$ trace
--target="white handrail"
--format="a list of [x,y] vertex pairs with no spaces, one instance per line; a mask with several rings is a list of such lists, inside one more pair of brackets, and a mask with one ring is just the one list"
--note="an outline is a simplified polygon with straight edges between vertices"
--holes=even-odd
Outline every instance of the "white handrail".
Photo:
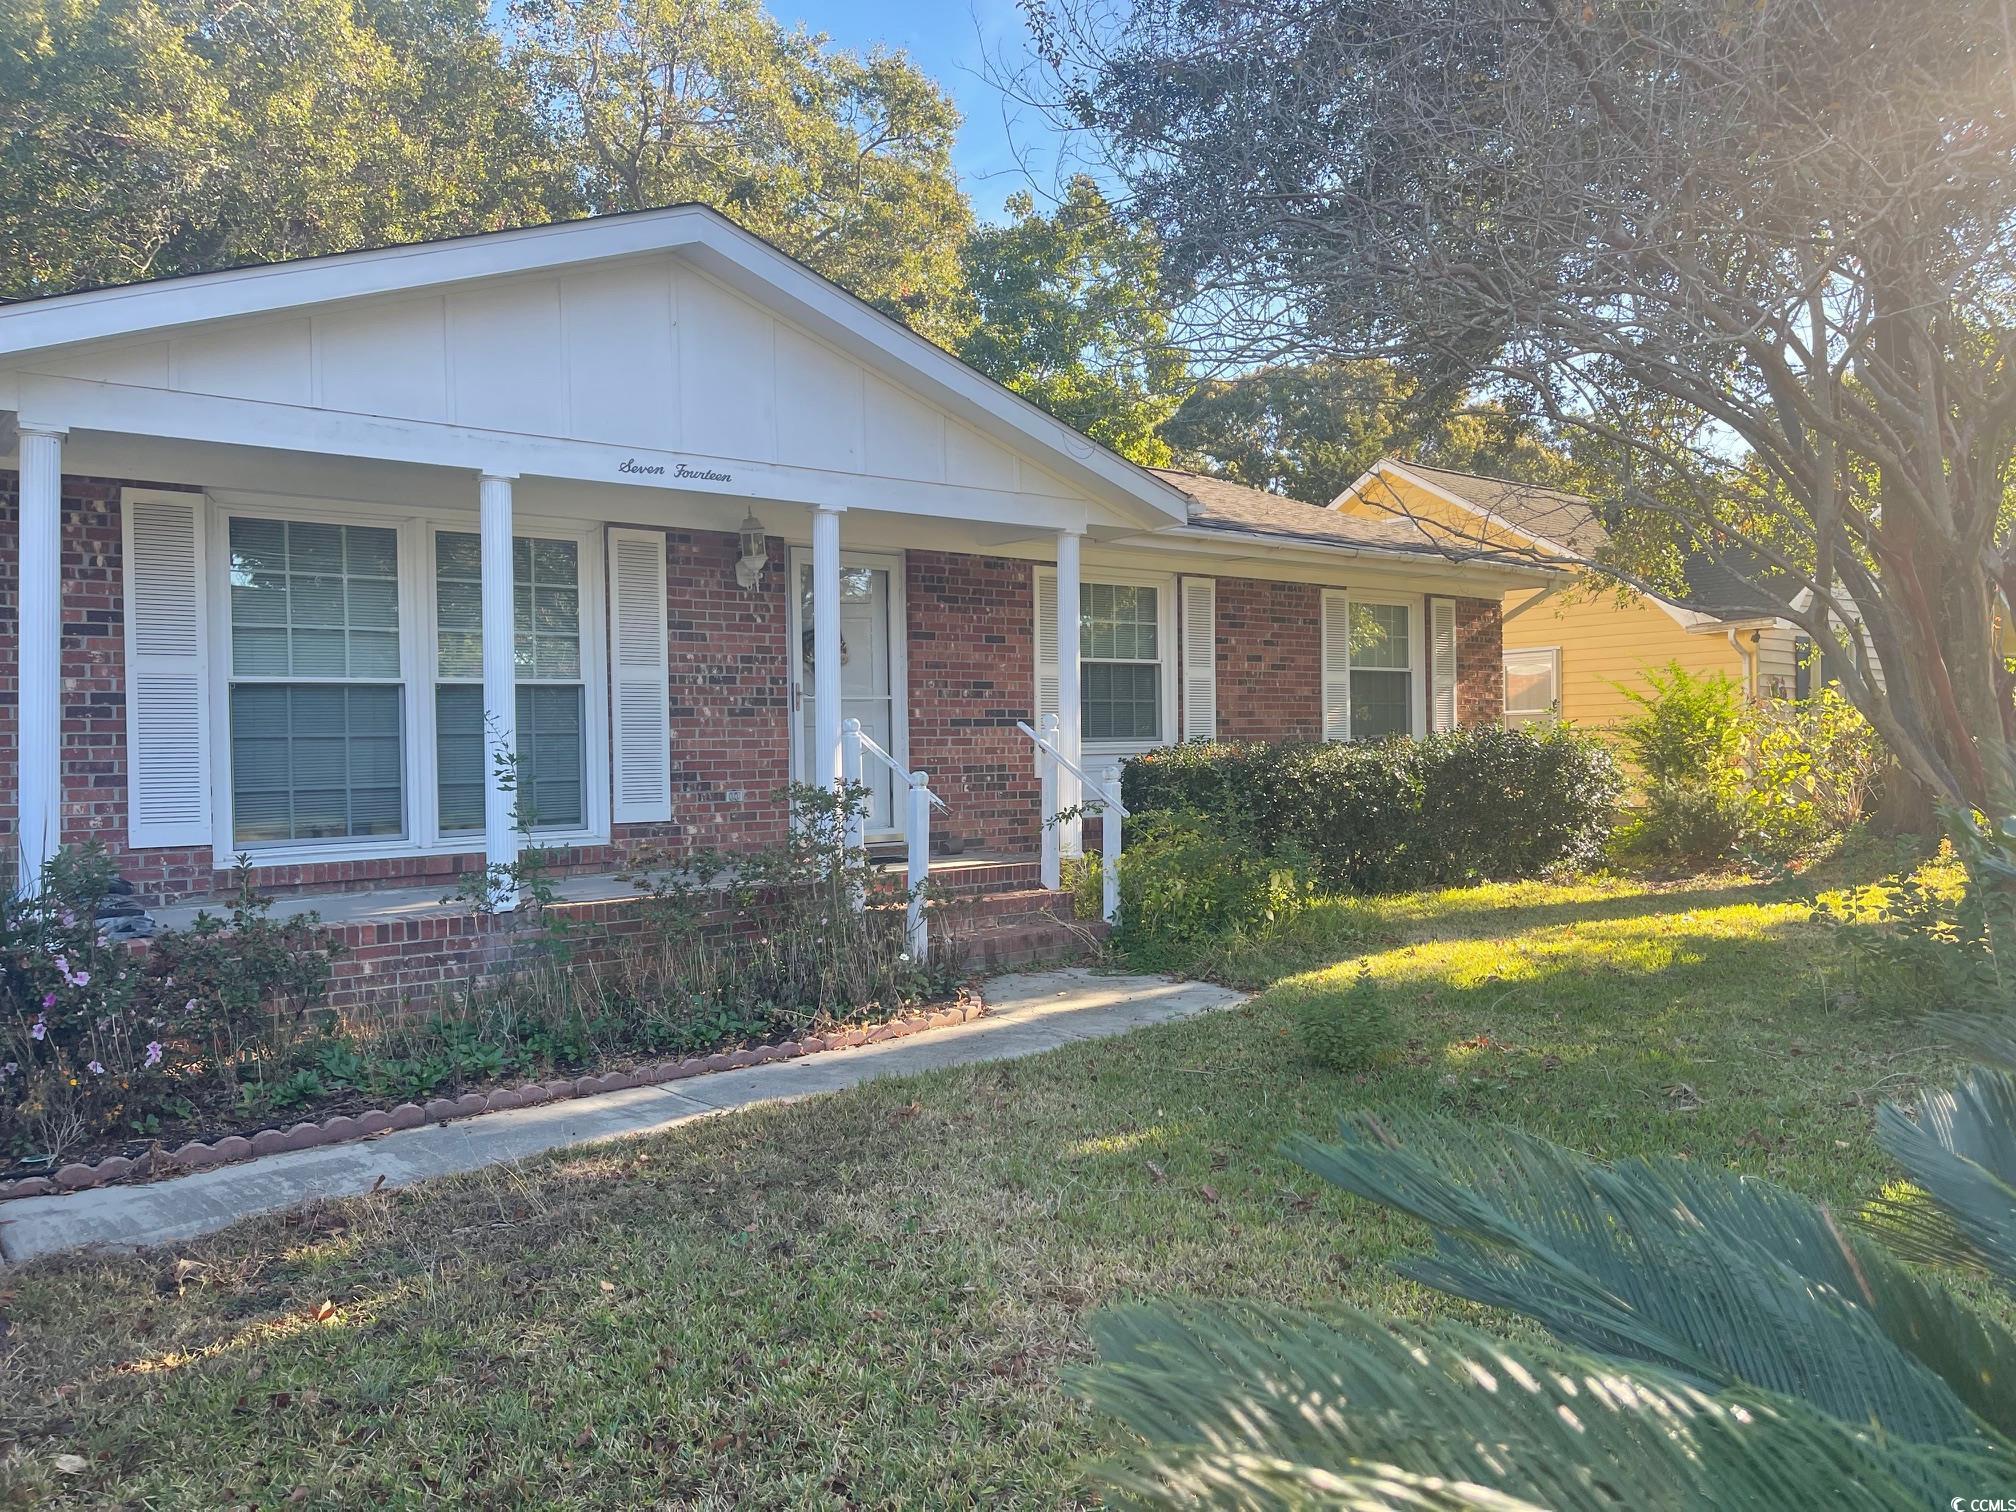
[[[1090,789],[1096,789],[1101,802],[1125,816],[1128,812],[1117,796],[1100,783],[1088,776],[1078,765],[1065,755],[1049,740],[1025,723],[1018,721],[1017,729],[1029,737],[1053,759],[1075,775]],[[1046,729],[1055,729],[1057,716],[1048,714],[1045,718]],[[1118,772],[1118,767],[1108,767],[1109,776]]]
[[[929,789],[927,771],[907,771],[863,729],[858,718],[842,722],[842,778],[850,785],[860,785],[863,754],[873,754],[905,783],[907,857],[906,872],[907,897],[905,935],[911,953],[920,963],[929,955],[929,932],[924,910],[924,896],[929,870],[929,818],[932,807],[945,811],[948,806]],[[861,850],[865,844],[865,818],[859,811],[849,811],[847,843],[850,850]],[[855,900],[857,910],[865,907],[865,895],[857,893]]]
[[1102,813],[1102,844],[1101,871],[1103,916],[1109,924],[1116,924],[1119,916],[1118,868],[1123,846],[1123,822],[1129,813],[1119,796],[1121,772],[1117,764],[1108,767],[1103,782],[1092,779],[1054,744],[1059,721],[1055,714],[1045,716],[1043,734],[1019,720],[1016,728],[1034,742],[1044,818],[1041,859],[1042,886],[1054,891],[1061,887],[1061,857],[1056,821],[1057,768],[1061,766],[1079,778],[1086,797],[1097,801]]

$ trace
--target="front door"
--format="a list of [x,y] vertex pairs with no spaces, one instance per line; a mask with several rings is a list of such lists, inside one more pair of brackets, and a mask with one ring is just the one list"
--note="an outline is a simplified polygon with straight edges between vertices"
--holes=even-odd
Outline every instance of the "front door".
[[[907,767],[907,731],[896,717],[902,702],[902,669],[894,653],[901,643],[902,558],[843,553],[840,577],[843,719],[859,719],[864,732]],[[793,705],[792,773],[795,781],[811,782],[814,702],[812,574],[810,552],[793,549],[791,560],[796,592],[792,595],[790,637],[798,653],[793,659]],[[869,840],[899,840],[903,835],[904,806],[898,802],[895,776],[871,755],[864,760],[862,779],[870,797],[866,825]]]

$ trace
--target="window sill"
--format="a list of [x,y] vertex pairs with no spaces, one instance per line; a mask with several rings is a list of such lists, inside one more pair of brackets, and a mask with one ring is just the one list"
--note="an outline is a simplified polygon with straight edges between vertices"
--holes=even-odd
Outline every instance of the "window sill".
[[[332,842],[328,844],[223,848],[216,853],[217,870],[227,869],[239,854],[245,855],[253,869],[323,865],[340,865],[483,854],[484,838],[480,832],[423,845],[411,842],[366,845]],[[571,832],[534,835],[531,843],[543,848],[582,847],[610,844],[608,833]]]

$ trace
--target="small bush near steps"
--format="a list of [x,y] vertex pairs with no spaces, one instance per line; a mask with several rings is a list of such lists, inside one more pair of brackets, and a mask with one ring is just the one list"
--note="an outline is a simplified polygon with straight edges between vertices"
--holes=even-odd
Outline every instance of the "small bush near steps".
[[1275,989],[1272,996],[1289,1014],[1301,1054],[1309,1061],[1333,1072],[1352,1073],[1372,1068],[1396,1049],[1398,1031],[1387,995],[1362,963],[1349,985],[1339,988],[1326,975],[1291,981]]

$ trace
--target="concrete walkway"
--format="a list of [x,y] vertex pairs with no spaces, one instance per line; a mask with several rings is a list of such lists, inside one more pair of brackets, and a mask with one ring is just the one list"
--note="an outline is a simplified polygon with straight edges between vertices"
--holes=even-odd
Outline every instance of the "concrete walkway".
[[1012,1059],[1235,1005],[1243,996],[1212,985],[1138,976],[1102,976],[1074,969],[998,977],[985,985],[990,1014],[965,1024],[866,1047],[492,1114],[338,1145],[274,1155],[159,1182],[108,1187],[0,1203],[0,1259],[10,1263],[87,1246],[135,1248],[183,1240],[217,1230],[240,1219],[318,1199],[344,1197],[527,1158],[559,1147],[658,1132],[692,1120],[761,1104],[787,1101],[852,1087],[875,1078],[979,1062]]

